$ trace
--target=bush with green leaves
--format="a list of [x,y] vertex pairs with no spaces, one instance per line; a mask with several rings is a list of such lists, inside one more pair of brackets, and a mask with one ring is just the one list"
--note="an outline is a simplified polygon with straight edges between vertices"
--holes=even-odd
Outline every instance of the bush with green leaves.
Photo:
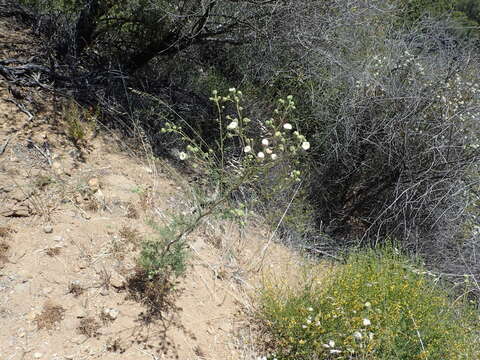
[[455,29],[451,29],[461,37],[466,39],[470,38],[475,40],[479,40],[480,33],[479,29],[480,23],[480,3],[476,0],[399,0],[399,6],[401,10],[399,21],[401,23],[413,24],[421,19],[425,17],[450,17],[454,19],[459,26]]
[[[125,0],[121,1],[101,0],[23,0],[22,2],[38,12],[38,17],[49,17],[51,24],[49,30],[59,42],[64,37],[62,46],[56,46],[57,50],[61,49],[63,57],[68,53],[74,56],[85,54],[94,59],[96,65],[109,65],[113,62],[125,71],[132,73],[146,65],[157,56],[172,57],[194,45],[215,44],[241,44],[248,41],[252,31],[260,26],[262,22],[273,16],[284,8],[270,1],[250,0],[243,0],[232,2],[209,0],[181,1],[153,0]],[[65,44],[69,39],[72,44]]]
[[189,225],[188,219],[182,216],[175,216],[168,225],[162,226],[150,221],[150,226],[155,230],[155,236],[143,242],[141,247],[141,251],[138,259],[138,263],[148,276],[149,279],[154,279],[160,277],[177,278],[185,274],[187,263],[188,251],[183,238],[177,240],[178,235],[184,232]]
[[480,319],[477,311],[463,298],[454,298],[442,287],[434,276],[409,260],[391,246],[381,250],[363,251],[349,256],[345,264],[336,266],[334,270],[326,275],[324,266],[309,268],[303,282],[288,287],[281,278],[266,280],[260,299],[260,305],[257,316],[260,320],[270,359],[286,360],[341,359],[397,360],[426,359],[434,360],[477,359],[480,355]]

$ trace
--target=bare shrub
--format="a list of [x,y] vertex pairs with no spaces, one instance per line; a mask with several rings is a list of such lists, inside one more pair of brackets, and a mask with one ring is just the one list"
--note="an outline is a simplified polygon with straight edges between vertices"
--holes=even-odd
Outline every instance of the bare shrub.
[[65,310],[62,306],[54,304],[48,300],[44,305],[41,313],[36,316],[34,320],[37,324],[38,329],[53,329],[59,322],[63,320],[64,316]]
[[[455,36],[456,23],[449,20],[425,19],[408,27],[401,27],[400,11],[394,2],[331,0],[322,6],[301,2],[291,5],[290,12],[270,23],[268,47],[262,39],[253,46],[246,46],[230,54],[239,64],[248,78],[268,84],[264,89],[266,101],[274,91],[291,93],[299,100],[297,124],[312,142],[312,156],[304,163],[309,201],[314,207],[316,224],[321,233],[306,239],[300,233],[300,243],[316,238],[317,247],[334,251],[357,242],[375,244],[393,236],[410,250],[424,254],[430,263],[445,269],[452,260],[458,257],[459,231],[465,222],[471,205],[472,186],[479,180],[471,175],[478,173],[480,132],[478,114],[480,103],[479,65],[475,47]],[[448,249],[449,257],[456,251],[458,256],[447,260],[440,255]],[[478,242],[478,238],[469,242],[470,246]]]

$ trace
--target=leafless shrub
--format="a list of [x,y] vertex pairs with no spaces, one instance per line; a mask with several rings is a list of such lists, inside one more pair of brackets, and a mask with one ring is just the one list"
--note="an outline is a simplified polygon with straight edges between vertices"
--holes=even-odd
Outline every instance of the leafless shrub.
[[334,250],[360,240],[364,243],[379,243],[392,236],[408,249],[424,254],[430,263],[446,269],[451,259],[440,259],[443,250],[457,248],[458,232],[468,216],[472,186],[479,180],[471,175],[478,172],[480,133],[478,113],[480,106],[479,66],[475,48],[455,37],[455,23],[445,20],[426,19],[414,26],[403,28],[394,2],[332,0],[322,6],[300,2],[291,5],[291,12],[272,21],[268,46],[261,40],[254,46],[242,48],[238,55],[231,54],[241,65],[248,76],[293,94],[298,101],[299,114],[298,125],[313,143],[313,155],[305,165],[305,178],[315,212],[317,226],[327,235],[318,236],[322,246]]
[[34,320],[37,324],[38,329],[53,329],[59,322],[63,320],[64,316],[65,310],[62,306],[54,304],[48,300],[44,305],[41,313],[36,316]]

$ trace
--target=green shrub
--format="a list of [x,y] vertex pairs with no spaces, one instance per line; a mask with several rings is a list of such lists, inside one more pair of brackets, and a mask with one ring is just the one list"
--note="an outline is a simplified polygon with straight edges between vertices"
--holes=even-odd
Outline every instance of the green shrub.
[[179,234],[181,234],[188,225],[187,221],[181,217],[174,217],[168,225],[160,226],[156,223],[150,222],[150,226],[155,230],[156,236],[143,242],[138,260],[138,264],[149,279],[164,278],[178,278],[184,274],[186,270],[186,261],[188,257],[188,251],[183,238],[179,238]]
[[397,3],[402,10],[400,17],[401,23],[413,24],[422,18],[427,16],[436,17],[443,17],[447,16],[452,18],[458,23],[457,34],[464,39],[473,38],[478,39],[480,34],[479,30],[480,12],[480,5],[477,0],[401,0]]
[[480,354],[478,315],[459,299],[452,301],[447,292],[427,277],[427,273],[417,269],[404,257],[391,248],[378,251],[371,250],[350,256],[345,265],[341,265],[326,281],[319,284],[317,275],[295,287],[280,286],[274,282],[266,283],[261,298],[260,316],[270,347],[269,359],[439,359],[477,359]]

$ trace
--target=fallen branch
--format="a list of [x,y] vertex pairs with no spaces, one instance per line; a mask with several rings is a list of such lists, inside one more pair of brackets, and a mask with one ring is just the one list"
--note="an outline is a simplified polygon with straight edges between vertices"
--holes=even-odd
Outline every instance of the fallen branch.
[[0,148],[0,155],[2,155],[5,151],[8,145],[11,140],[12,139],[13,139],[15,135],[10,135],[12,136],[9,136],[2,146]]
[[33,141],[28,139],[27,141],[32,144],[35,148],[47,161],[50,166],[52,165],[52,161],[50,155],[50,153],[47,148],[46,151],[42,151]]
[[31,121],[34,117],[34,115],[33,115],[27,110],[23,104],[19,103],[12,99],[6,99],[6,101],[10,102],[16,105],[20,111],[26,114],[29,118],[28,120]]

